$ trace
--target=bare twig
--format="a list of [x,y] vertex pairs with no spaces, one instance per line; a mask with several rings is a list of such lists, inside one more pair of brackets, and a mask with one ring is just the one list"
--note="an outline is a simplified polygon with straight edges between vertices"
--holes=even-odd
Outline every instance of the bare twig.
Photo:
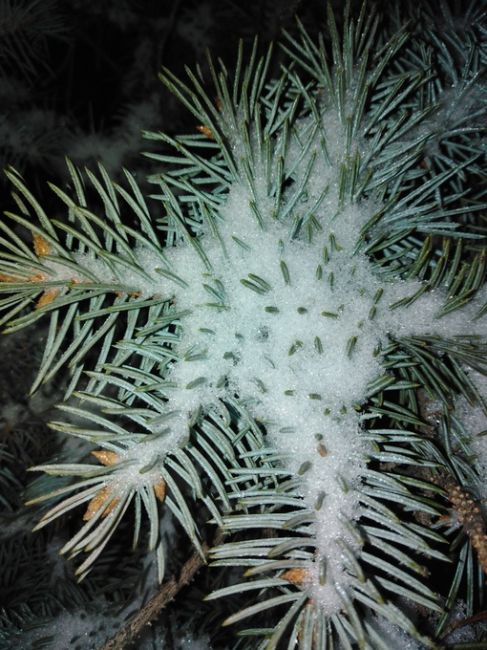
[[487,611],[483,611],[468,618],[460,619],[449,626],[445,632],[441,637],[442,640],[446,639],[450,634],[461,627],[473,625],[477,623],[484,623],[487,619]]
[[479,563],[487,576],[487,540],[486,527],[480,507],[473,499],[467,490],[458,484],[453,477],[451,475],[442,477],[438,482],[445,489],[447,496],[463,527],[470,540],[470,542],[476,553]]
[[[137,614],[111,639],[102,646],[98,650],[122,650],[134,642],[146,626],[156,619],[164,608],[175,598],[179,591],[189,584],[199,569],[206,563],[206,559],[210,546],[206,543],[202,546],[203,556],[196,552],[185,562],[178,578],[174,577],[162,585],[159,590]],[[213,542],[214,547],[221,542],[223,535],[219,530]]]

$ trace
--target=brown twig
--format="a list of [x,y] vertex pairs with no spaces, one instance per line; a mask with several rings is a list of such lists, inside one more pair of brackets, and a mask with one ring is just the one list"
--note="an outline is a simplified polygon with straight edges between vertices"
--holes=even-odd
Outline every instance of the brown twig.
[[[448,499],[470,541],[471,545],[476,553],[478,561],[485,575],[487,576],[487,529],[480,506],[473,498],[471,494],[462,486],[458,482],[450,472],[445,469],[439,474],[428,478],[445,490]],[[425,392],[421,391],[419,395],[420,412],[423,419],[428,422],[428,413],[431,413],[431,403]],[[425,428],[428,434],[434,433],[435,428],[429,426]],[[435,414],[439,419],[443,413],[439,412]]]
[[[98,650],[122,650],[134,642],[146,626],[156,619],[162,610],[175,598],[179,591],[189,584],[201,567],[205,564],[210,546],[206,543],[202,545],[203,555],[196,552],[186,561],[181,570],[178,578],[174,577],[162,585],[159,590],[136,615],[107,642]],[[222,541],[223,535],[219,530],[213,541],[213,546],[217,545]]]
[[474,500],[467,490],[457,483],[452,475],[445,475],[437,482],[445,489],[448,498],[458,518],[470,540],[470,542],[476,553],[480,565],[487,576],[487,538],[486,527],[480,507]]
[[445,632],[441,637],[441,641],[442,640],[446,639],[451,633],[460,628],[466,626],[474,625],[475,623],[484,622],[487,620],[487,611],[483,611],[468,618],[460,619],[449,626]]

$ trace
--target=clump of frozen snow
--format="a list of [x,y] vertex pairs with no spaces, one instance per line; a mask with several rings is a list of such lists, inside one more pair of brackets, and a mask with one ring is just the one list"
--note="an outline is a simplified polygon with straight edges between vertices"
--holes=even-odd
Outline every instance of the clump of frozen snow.
[[424,645],[412,638],[403,630],[398,626],[391,623],[384,618],[380,617],[375,619],[374,626],[379,634],[383,647],[392,650],[423,650]]

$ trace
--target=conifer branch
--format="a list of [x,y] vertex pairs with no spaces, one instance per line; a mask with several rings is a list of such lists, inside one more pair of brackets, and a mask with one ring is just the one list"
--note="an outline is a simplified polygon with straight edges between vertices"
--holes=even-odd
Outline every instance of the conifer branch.
[[[75,573],[83,580],[100,557],[130,507],[133,511],[133,548],[147,529],[149,551],[156,551],[159,583],[165,570],[162,512],[170,512],[196,548],[182,568],[101,650],[137,645],[143,628],[185,587],[210,555],[213,566],[246,568],[241,582],[211,591],[207,599],[247,596],[222,626],[253,620],[245,635],[264,637],[257,648],[316,650],[334,647],[386,650],[405,645],[404,635],[433,650],[463,592],[467,594],[466,617],[481,603],[487,569],[487,533],[480,509],[468,491],[486,482],[487,346],[487,205],[481,160],[484,153],[487,98],[482,78],[486,38],[481,10],[469,2],[470,20],[459,23],[445,1],[440,3],[447,35],[438,28],[435,13],[410,0],[389,16],[364,2],[359,11],[347,0],[341,20],[328,4],[327,30],[315,40],[301,22],[283,41],[283,64],[274,67],[272,46],[261,57],[257,39],[248,55],[240,45],[234,70],[208,58],[209,80],[200,64],[182,80],[165,67],[160,79],[193,117],[193,132],[187,135],[146,134],[156,148],[148,156],[158,164],[147,180],[156,191],[145,198],[132,173],[119,185],[104,167],[81,173],[69,161],[70,183],[66,190],[51,185],[58,208],[43,208],[17,172],[8,171],[15,207],[0,224],[0,323],[13,333],[49,315],[50,321],[33,391],[49,381],[64,367],[72,373],[54,430],[91,445],[31,468],[59,480],[40,484],[26,503],[46,504],[36,531],[80,506],[82,525],[59,551],[74,558],[87,554]],[[200,506],[215,525],[233,537],[209,549],[199,543]],[[440,614],[434,633],[424,620],[415,628],[413,607],[425,618],[427,609]],[[435,577],[436,560],[451,564],[451,574]]]

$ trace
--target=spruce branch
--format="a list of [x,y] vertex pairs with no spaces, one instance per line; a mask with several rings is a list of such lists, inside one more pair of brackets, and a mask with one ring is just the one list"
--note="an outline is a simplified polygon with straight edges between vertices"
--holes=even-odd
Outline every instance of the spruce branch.
[[[123,628],[113,637],[97,650],[123,650],[136,640],[143,631],[145,627],[155,621],[165,607],[177,596],[179,592],[191,582],[199,570],[205,565],[210,548],[209,544],[205,542],[202,546],[202,553],[194,552],[183,565],[178,577],[173,577],[162,585],[157,592]],[[217,546],[222,542],[224,535],[222,531],[218,530],[211,546]]]
[[[130,174],[122,188],[101,167],[96,175],[70,168],[75,197],[53,186],[68,221],[50,218],[17,174],[9,174],[17,207],[4,227],[6,252],[0,259],[0,307],[8,332],[29,325],[48,312],[52,320],[36,386],[52,377],[62,365],[73,372],[63,418],[50,425],[57,431],[89,442],[96,461],[40,464],[34,470],[75,480],[28,502],[54,501],[36,528],[41,528],[80,505],[86,508],[81,528],[61,550],[73,557],[88,553],[77,573],[84,578],[115,533],[129,506],[134,508],[134,547],[140,537],[142,517],[149,519],[149,549],[158,553],[159,582],[165,567],[160,510],[169,509],[199,551],[183,568],[106,648],[124,647],[179,591],[210,556],[214,566],[247,567],[241,582],[211,592],[209,600],[252,592],[246,606],[228,617],[225,626],[258,616],[258,626],[245,633],[264,637],[258,649],[299,646],[303,650],[337,647],[382,650],[402,644],[378,641],[377,620],[433,649],[437,643],[416,628],[399,599],[446,616],[458,594],[465,566],[469,590],[481,596],[483,586],[473,582],[476,551],[485,570],[486,534],[478,509],[464,487],[484,471],[471,457],[455,413],[457,397],[480,404],[487,346],[485,193],[473,188],[484,134],[476,122],[486,111],[485,95],[473,93],[467,113],[476,120],[466,131],[448,107],[453,97],[458,104],[478,77],[480,54],[472,44],[472,61],[456,61],[449,38],[440,44],[446,66],[433,64],[437,38],[416,48],[402,20],[378,33],[383,18],[363,5],[358,18],[351,17],[352,3],[347,1],[342,23],[328,11],[328,31],[316,44],[300,23],[297,35],[288,35],[283,50],[289,61],[277,79],[270,79],[272,47],[260,59],[256,41],[245,64],[242,44],[234,71],[208,61],[214,89],[209,93],[201,66],[181,81],[165,68],[160,79],[193,115],[194,135],[147,134],[162,150],[149,156],[164,169],[148,178],[156,193],[148,204]],[[445,491],[465,531],[455,525],[455,574],[445,607],[423,558],[449,562],[441,548],[451,533],[444,531]],[[203,503],[214,524],[233,537],[209,550],[200,546],[196,502]],[[446,414],[426,436],[421,411],[421,391]],[[433,479],[436,472],[459,479],[442,485]],[[447,88],[461,74],[458,97]],[[34,249],[16,233],[29,230]]]

